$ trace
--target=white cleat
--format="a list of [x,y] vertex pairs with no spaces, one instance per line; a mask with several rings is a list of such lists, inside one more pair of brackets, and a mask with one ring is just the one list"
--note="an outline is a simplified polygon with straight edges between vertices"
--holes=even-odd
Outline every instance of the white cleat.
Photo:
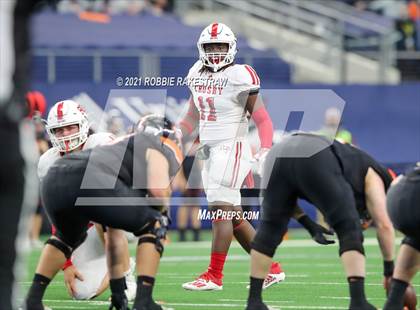
[[285,273],[283,272],[279,272],[281,273],[269,274],[268,274],[263,283],[263,289],[266,289],[271,286],[277,283],[281,282],[285,280]]
[[196,291],[211,291],[222,290],[223,288],[222,281],[213,277],[207,272],[205,272],[196,279],[196,280],[182,284],[182,287],[187,290]]

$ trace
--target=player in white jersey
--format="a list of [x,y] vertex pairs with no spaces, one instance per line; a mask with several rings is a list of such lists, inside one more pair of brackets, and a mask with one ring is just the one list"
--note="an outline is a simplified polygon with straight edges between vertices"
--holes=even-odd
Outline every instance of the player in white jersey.
[[[72,256],[63,267],[65,284],[70,295],[77,300],[84,300],[93,298],[99,295],[109,287],[109,280],[104,243],[109,242],[117,242],[121,240],[127,243],[126,236],[122,231],[108,228],[105,235],[101,225],[91,225],[86,240],[73,252]],[[57,103],[52,107],[49,113],[46,127],[53,146],[41,156],[38,165],[38,175],[41,182],[54,162],[67,153],[94,148],[95,146],[107,144],[114,140],[114,136],[109,133],[99,133],[89,134],[89,123],[84,109],[76,102],[69,100],[65,100]],[[133,266],[130,260],[127,244],[127,254],[125,258],[126,281],[127,287],[126,294],[129,300],[133,300],[136,292],[136,283],[132,271]]]
[[[271,120],[258,94],[260,87],[260,80],[254,69],[248,65],[234,64],[234,58],[237,51],[235,34],[223,23],[213,23],[204,29],[197,44],[200,58],[189,71],[187,80],[191,93],[188,111],[180,125],[183,136],[191,134],[198,122],[202,156],[206,158],[202,172],[202,181],[211,210],[235,211],[242,212],[240,205],[241,200],[240,189],[243,183],[249,174],[253,161],[262,161],[272,144],[273,128]],[[223,268],[233,235],[249,254],[251,247],[251,242],[255,234],[255,230],[248,221],[238,218],[219,217],[212,223],[213,235],[211,259],[208,269],[194,281],[183,284],[183,288],[190,290],[222,290]],[[257,127],[260,140],[260,149],[253,158],[246,136],[248,131],[248,116],[251,116]],[[273,263],[270,273],[265,282],[265,288],[282,280],[286,277],[279,263]]]

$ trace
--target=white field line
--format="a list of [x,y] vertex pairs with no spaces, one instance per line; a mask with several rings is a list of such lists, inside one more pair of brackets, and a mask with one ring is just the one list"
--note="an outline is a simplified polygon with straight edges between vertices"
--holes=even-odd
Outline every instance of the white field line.
[[[344,281],[342,282],[314,282],[310,281],[306,282],[296,281],[288,281],[286,275],[286,280],[280,283],[280,285],[284,284],[297,285],[309,285],[313,286],[320,285],[337,285],[348,286],[348,283]],[[163,282],[161,283],[157,283],[157,286],[163,286],[180,285],[180,283],[176,282]],[[227,281],[229,282],[225,282],[225,284],[241,284],[246,285],[250,283],[248,282],[236,281]],[[383,284],[381,283],[365,283],[365,286],[381,286],[382,288]],[[413,284],[414,287],[420,287],[420,284]]]
[[[184,306],[189,307],[187,306],[196,307],[221,307],[225,308],[240,307],[245,307],[245,304],[212,304],[208,303],[204,304],[200,304],[194,303],[195,304],[181,303],[169,303],[165,305],[172,306]],[[323,306],[302,306],[292,305],[294,306],[281,305],[281,309],[348,309],[345,307]],[[271,306],[271,308],[275,309],[279,309],[278,306]]]
[[[312,240],[308,238],[309,239],[295,240],[286,240],[282,242],[278,249],[285,248],[289,248],[312,247],[326,247],[323,245],[321,245]],[[186,249],[190,249],[209,248],[211,245],[211,241],[204,241],[194,242],[188,241],[190,242],[174,243],[170,243],[166,246],[167,248]],[[365,246],[375,246],[379,244],[376,238],[367,238],[363,241]],[[231,248],[241,248],[240,244],[236,242],[231,243]],[[398,246],[401,242],[402,238],[396,238],[395,243]],[[336,244],[330,245],[328,247],[334,246],[338,247],[337,241],[336,239]]]
[[[315,260],[335,261],[339,262],[339,258],[338,255],[332,254],[329,255],[327,254],[289,254],[278,252],[276,256],[275,255],[275,260],[306,260],[309,258]],[[177,262],[200,262],[204,261],[208,262],[210,258],[210,255],[188,255],[190,256],[184,255],[186,256],[178,256],[162,257],[161,262],[170,263]],[[251,256],[243,254],[229,254],[227,257],[227,262],[232,261],[249,261]],[[370,257],[368,258],[375,259],[383,257],[379,254],[373,254],[368,256]],[[331,267],[331,263],[324,263],[324,265]],[[316,266],[316,263],[311,263],[311,266]],[[300,263],[293,262],[291,264],[295,265]],[[307,266],[309,263],[301,263]]]

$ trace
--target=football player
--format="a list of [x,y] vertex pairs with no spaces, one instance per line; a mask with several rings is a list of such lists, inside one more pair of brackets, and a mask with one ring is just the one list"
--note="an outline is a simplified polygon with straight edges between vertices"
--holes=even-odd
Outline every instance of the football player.
[[25,94],[29,88],[30,76],[30,61],[31,57],[30,48],[31,39],[30,30],[32,13],[44,2],[40,0],[12,0],[10,1],[0,1],[0,43],[1,47],[0,58],[0,137],[2,148],[0,168],[0,227],[0,302],[1,310],[11,310],[16,308],[19,285],[20,274],[24,267],[19,265],[24,248],[21,241],[28,232],[28,225],[25,224],[36,207],[38,192],[38,181],[36,175],[36,166],[39,156],[35,139],[35,131],[29,120],[24,119],[27,114],[25,107]]
[[[25,302],[28,310],[43,310],[42,299],[48,285],[65,261],[86,237],[87,226],[90,221],[110,227],[127,230],[139,236],[136,261],[137,279],[137,290],[133,310],[155,310],[163,309],[152,300],[152,292],[159,261],[164,248],[161,241],[165,236],[168,221],[160,206],[165,205],[170,196],[170,177],[176,175],[182,160],[182,154],[175,143],[162,136],[151,135],[143,132],[129,135],[104,146],[98,146],[93,149],[72,153],[61,158],[50,168],[41,185],[44,205],[49,216],[57,231],[55,235],[48,240],[43,250],[35,276]],[[110,287],[112,292],[110,309],[128,309],[128,301],[124,292],[126,288],[122,259],[125,251],[124,247],[116,243],[107,247],[109,262]],[[154,197],[155,208],[143,203],[147,195]],[[50,261],[49,265],[42,264],[42,261]],[[107,198],[112,200],[107,204]]]
[[[134,299],[136,290],[136,283],[130,267],[130,259],[126,239],[123,232],[110,228],[105,235],[102,226],[90,224],[86,240],[73,252],[72,257],[67,260],[63,267],[65,285],[71,297],[80,300],[91,299],[98,296],[109,287],[109,279],[106,262],[106,255],[104,245],[105,241],[110,242],[122,242],[126,248],[124,255],[124,264],[127,286],[126,293],[130,301]],[[38,175],[41,182],[53,164],[64,155],[92,148],[112,142],[115,137],[109,133],[97,133],[89,134],[89,122],[85,109],[73,100],[64,100],[57,103],[52,107],[48,115],[46,129],[53,146],[40,157],[38,168]],[[44,260],[45,265],[50,263]],[[117,240],[122,237],[122,241]]]
[[323,214],[328,224],[334,229],[339,241],[339,254],[343,263],[350,290],[350,309],[366,310],[377,309],[366,300],[364,288],[365,270],[365,256],[361,223],[374,221],[384,264],[384,278],[391,277],[393,269],[394,230],[386,209],[386,192],[392,182],[392,176],[387,170],[366,153],[348,144],[343,144],[335,140],[331,141],[324,136],[302,133],[296,133],[286,137],[270,151],[265,163],[263,178],[263,216],[255,238],[252,243],[250,287],[247,310],[269,309],[262,301],[261,289],[276,249],[285,233],[298,198],[303,198],[314,204]]
[[[210,208],[215,214],[218,210],[242,212],[240,189],[246,178],[249,188],[253,180],[249,178],[252,161],[262,162],[272,145],[273,127],[271,119],[258,95],[261,81],[252,66],[234,63],[236,52],[236,37],[229,27],[221,23],[213,23],[202,31],[197,44],[200,59],[190,69],[186,79],[191,93],[188,110],[180,125],[183,138],[191,134],[197,126],[201,146],[197,156],[204,160],[202,172],[202,182]],[[237,217],[233,219],[220,217],[214,220],[212,224],[213,235],[209,268],[195,280],[181,285],[188,290],[222,290],[223,269],[233,235],[249,254],[251,242],[256,232],[248,221]],[[248,130],[248,114],[256,124],[260,141],[260,148],[253,158],[246,137]],[[273,263],[264,284],[265,288],[284,280],[285,275],[279,263]]]
[[398,256],[392,280],[391,281],[389,295],[384,310],[403,309],[405,293],[410,282],[414,277],[420,268],[420,210],[419,206],[420,198],[420,164],[419,162],[415,168],[404,176],[399,177],[393,183],[387,195],[387,206],[390,217],[395,227],[405,235]]

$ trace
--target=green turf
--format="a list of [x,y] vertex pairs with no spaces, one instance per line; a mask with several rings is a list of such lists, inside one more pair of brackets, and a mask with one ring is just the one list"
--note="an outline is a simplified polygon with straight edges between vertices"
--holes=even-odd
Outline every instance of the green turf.
[[[183,290],[181,286],[183,282],[190,281],[205,269],[208,263],[210,250],[208,242],[194,243],[190,242],[182,243],[172,241],[165,249],[164,257],[160,267],[154,295],[155,299],[179,310],[204,309],[244,309],[247,293],[246,287],[249,275],[249,261],[247,255],[235,242],[229,253],[229,257],[225,266],[224,286],[223,291],[211,292],[193,292]],[[287,241],[277,251],[275,259],[281,261],[286,274],[286,281],[270,288],[264,292],[264,297],[268,304],[282,309],[345,309],[348,304],[348,292],[347,285],[337,253],[337,246],[314,246],[309,242],[301,243],[292,241],[290,246]],[[63,282],[63,275],[61,271],[48,289],[45,298],[45,304],[56,310],[67,309],[107,309],[108,291],[94,301],[73,301],[68,297]],[[378,307],[382,307],[384,302],[384,291],[382,287],[382,259],[377,245],[366,245],[368,275],[366,281],[366,290],[369,300]],[[29,257],[29,270],[28,281],[32,277],[40,252],[35,250]],[[306,233],[299,231],[292,231],[291,240],[306,238]],[[419,295],[420,292],[420,275],[413,281]],[[24,286],[28,288],[29,282],[24,282]],[[134,245],[129,246],[134,254]],[[204,239],[210,239],[207,234]],[[367,234],[372,237],[372,232]],[[172,236],[173,241],[177,238]]]

